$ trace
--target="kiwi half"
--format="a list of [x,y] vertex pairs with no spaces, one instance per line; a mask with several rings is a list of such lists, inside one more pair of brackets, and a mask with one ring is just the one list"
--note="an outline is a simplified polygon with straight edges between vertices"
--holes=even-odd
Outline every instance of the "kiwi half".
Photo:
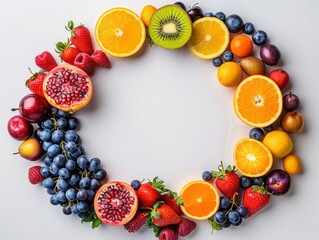
[[150,37],[154,43],[161,47],[169,49],[176,49],[181,47],[185,45],[189,39],[191,35],[192,31],[192,23],[190,18],[185,10],[180,7],[176,5],[167,5],[160,8],[152,15],[148,29]]

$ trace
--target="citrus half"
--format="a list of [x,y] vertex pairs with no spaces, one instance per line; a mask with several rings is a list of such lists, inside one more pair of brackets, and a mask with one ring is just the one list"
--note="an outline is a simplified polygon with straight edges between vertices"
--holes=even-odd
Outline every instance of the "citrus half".
[[146,32],[145,27],[143,22],[137,14],[127,8],[123,8],[119,7],[110,9],[103,13],[98,19],[96,23],[95,30],[95,34],[96,40],[101,49],[110,55],[117,57],[127,57],[132,55],[136,53],[140,50],[144,43],[146,38]]
[[202,59],[209,60],[219,56],[227,49],[229,42],[229,32],[227,27],[224,22],[219,19],[215,17],[206,17],[196,20],[193,24],[193,29],[192,34],[189,40],[187,45],[190,51],[196,56]]
[[181,209],[184,214],[190,218],[197,220],[205,220],[212,216],[218,209],[220,200],[219,195],[215,187],[211,183],[204,181],[200,180],[196,180],[188,183],[183,187],[180,193],[183,203]]
[[241,82],[236,89],[234,96],[233,103],[235,112],[238,117],[245,123],[251,126],[256,127],[266,127],[274,123],[279,117],[282,111],[282,95],[281,91],[275,82],[269,78],[265,76],[261,75],[253,75],[248,77]]
[[257,140],[250,138],[244,138],[239,140],[235,146],[234,151],[234,163],[236,168],[242,175],[250,177],[259,177],[265,175],[271,168],[273,164],[273,157],[271,153],[267,147],[261,142]]

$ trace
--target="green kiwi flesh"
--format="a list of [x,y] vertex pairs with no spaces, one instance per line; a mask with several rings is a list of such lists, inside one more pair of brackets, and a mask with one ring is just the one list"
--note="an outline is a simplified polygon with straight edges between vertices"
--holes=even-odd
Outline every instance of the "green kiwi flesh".
[[160,8],[152,15],[148,29],[150,37],[154,43],[161,47],[169,49],[176,49],[181,47],[185,45],[189,39],[191,35],[192,31],[192,23],[190,18],[185,10],[180,7],[176,5],[167,5]]

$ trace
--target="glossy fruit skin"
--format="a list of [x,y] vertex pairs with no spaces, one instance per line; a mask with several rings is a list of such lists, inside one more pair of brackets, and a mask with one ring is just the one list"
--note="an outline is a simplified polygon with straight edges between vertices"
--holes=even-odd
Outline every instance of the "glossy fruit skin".
[[225,19],[225,23],[228,28],[230,32],[235,33],[239,32],[242,29],[243,25],[243,21],[241,17],[239,15],[235,14],[231,14]]
[[288,112],[283,115],[281,119],[280,124],[281,127],[285,132],[294,134],[302,131],[304,127],[304,120],[302,114],[298,112],[294,111],[292,112]]
[[189,10],[187,12],[190,17],[193,23],[194,22],[196,21],[196,20],[201,18],[204,17],[203,13],[201,9],[202,8],[197,7],[193,7],[195,8],[192,8]]
[[35,62],[37,66],[46,71],[51,71],[53,68],[57,66],[56,60],[54,58],[50,52],[46,51],[43,52],[35,57]]
[[240,176],[240,187],[244,189],[248,188],[248,187],[252,186],[252,179],[250,177],[244,176]]
[[222,55],[222,57],[223,61],[228,62],[232,61],[234,59],[234,55],[233,52],[229,51],[231,50],[226,50]]
[[151,184],[147,183],[143,183],[139,188],[137,191],[137,194],[139,202],[139,207],[153,207],[153,206],[160,198],[160,194]]
[[[38,123],[45,119],[50,110],[51,106],[50,105],[46,100],[46,99],[36,94],[28,94],[20,100],[18,111],[19,109],[20,113],[28,122],[33,123]],[[11,109],[14,110],[18,110],[16,109]]]
[[31,161],[35,161],[41,158],[43,154],[44,153],[40,143],[36,138],[29,138],[20,144],[18,151],[19,151],[20,156],[26,159]]
[[231,50],[236,56],[241,58],[249,56],[252,52],[253,48],[253,43],[250,38],[247,35],[243,34],[239,34],[233,38],[230,43],[230,48]]
[[212,62],[213,66],[218,67],[220,67],[222,65],[223,61],[221,57],[217,57],[213,59]]
[[271,66],[276,66],[279,61],[281,57],[281,55],[280,51],[275,45],[271,44],[264,44],[260,49],[260,56],[263,62],[268,65]]
[[248,216],[246,217],[250,217],[268,205],[270,200],[270,193],[263,187],[253,185],[245,190],[243,196],[243,200],[242,205],[246,207],[248,211]]
[[248,22],[243,25],[243,29],[242,29],[245,34],[253,34],[253,33],[255,29],[253,24],[249,22]]
[[33,126],[24,118],[20,115],[16,115],[12,117],[11,117],[8,122],[7,125],[7,129],[10,136],[16,140],[20,141],[25,140],[31,137],[33,133]]
[[252,128],[249,133],[249,137],[257,140],[261,141],[264,136],[264,131],[260,128]]
[[210,181],[212,179],[212,175],[211,171],[204,171],[202,174],[202,179],[205,181]]
[[265,44],[266,44],[267,40],[268,40],[268,36],[267,36],[266,32],[262,31],[263,30],[259,30],[257,31],[252,35],[252,39],[255,45],[256,44],[257,46],[261,46]]
[[221,20],[221,21],[225,21],[226,19],[226,15],[222,12],[216,12],[215,17]]
[[249,56],[242,58],[240,61],[240,65],[242,69],[248,76],[255,75],[264,75],[266,70],[266,67],[264,63],[258,58],[254,56]]
[[289,74],[284,70],[280,68],[279,68],[271,71],[268,76],[273,80],[274,80],[280,89],[284,89],[287,85],[289,82]]
[[291,183],[291,179],[289,174],[283,170],[279,169],[275,169],[268,173],[266,177],[265,182],[267,189],[274,195],[282,195],[286,193],[287,193],[290,188]]
[[180,7],[186,11],[186,7],[184,3],[180,2],[175,2],[174,4]]
[[31,69],[29,69],[32,74],[32,76],[26,81],[26,85],[32,92],[41,96],[44,97],[43,88],[42,89],[43,82],[46,76],[46,73],[41,71],[40,71],[36,73],[32,73]]
[[239,64],[235,62],[225,62],[218,68],[217,73],[217,78],[219,82],[223,85],[227,87],[233,87],[237,85],[241,80],[243,75],[242,70]]
[[284,110],[288,111],[288,112],[297,110],[299,108],[300,102],[299,97],[291,92],[287,93],[289,94],[284,95],[283,100],[283,106]]

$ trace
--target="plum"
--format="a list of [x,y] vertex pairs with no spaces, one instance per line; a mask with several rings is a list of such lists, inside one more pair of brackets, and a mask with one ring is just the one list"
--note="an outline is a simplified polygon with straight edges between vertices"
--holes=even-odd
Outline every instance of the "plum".
[[291,179],[289,175],[286,171],[279,169],[275,169],[268,173],[265,179],[265,183],[268,190],[274,195],[281,195],[287,193],[290,187],[291,183]]
[[264,44],[260,49],[260,56],[263,62],[268,65],[271,66],[275,66],[278,62],[280,60],[281,54],[279,50],[275,45],[271,44]]

